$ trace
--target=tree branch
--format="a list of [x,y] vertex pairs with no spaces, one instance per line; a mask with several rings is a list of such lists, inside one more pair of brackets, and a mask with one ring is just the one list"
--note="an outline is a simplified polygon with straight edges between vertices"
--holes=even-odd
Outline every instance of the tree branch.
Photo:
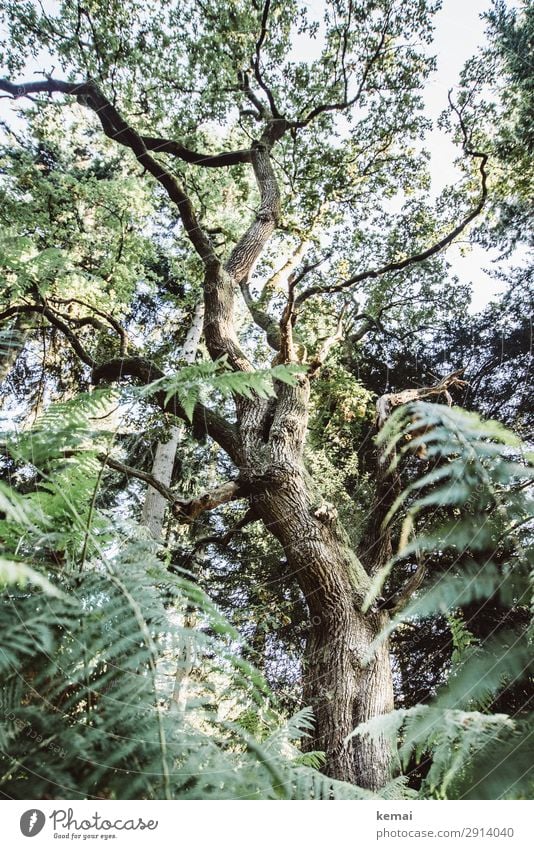
[[303,239],[284,263],[267,281],[258,299],[258,303],[260,307],[264,307],[270,300],[275,290],[287,285],[287,282],[290,275],[297,267],[311,245],[310,241]]
[[201,537],[194,541],[193,553],[199,549],[211,544],[226,547],[231,539],[235,535],[246,526],[259,520],[253,508],[249,508],[240,520],[236,523],[224,533],[220,535],[212,535]]
[[448,389],[457,388],[463,388],[468,384],[460,378],[464,371],[462,368],[451,373],[438,381],[435,385],[404,390],[399,392],[384,394],[376,401],[377,417],[377,425],[380,429],[385,423],[393,409],[404,404],[430,397],[443,395],[450,407],[452,403],[452,399]]
[[206,266],[206,274],[204,283],[205,303],[205,338],[210,355],[215,358],[225,355],[233,369],[249,371],[253,368],[240,347],[234,324],[234,288],[236,284],[243,290],[252,268],[277,225],[280,209],[280,193],[270,158],[270,148],[283,134],[288,126],[284,120],[270,120],[264,130],[259,142],[254,142],[252,163],[260,195],[260,206],[253,221],[236,244],[223,268]]
[[238,282],[243,279],[247,279],[254,264],[267,241],[277,226],[280,212],[280,194],[277,180],[272,167],[269,152],[272,143],[266,131],[259,142],[255,144],[252,162],[257,185],[260,195],[260,205],[254,220],[243,235],[234,248],[225,264],[225,270]]
[[472,211],[455,227],[444,237],[425,250],[407,257],[401,260],[391,262],[377,269],[371,269],[357,274],[338,284],[330,286],[313,286],[301,293],[296,300],[297,306],[311,297],[320,294],[339,292],[365,280],[377,278],[385,274],[399,271],[422,262],[437,254],[450,245],[459,234],[479,215],[483,208],[487,197],[487,174],[485,169],[488,159],[488,155],[477,151],[466,150],[467,154],[480,160],[479,172],[481,176],[481,194],[478,202]]
[[267,33],[267,27],[270,10],[271,0],[265,0],[262,15],[260,35],[256,43],[255,50],[255,55],[252,61],[255,79],[266,95],[269,102],[272,117],[277,118],[282,118],[281,114],[277,108],[271,89],[267,85],[264,80],[261,71],[261,52]]
[[296,355],[294,347],[293,332],[293,326],[296,319],[295,308],[295,290],[297,279],[293,273],[288,279],[288,289],[287,302],[280,320],[280,353],[279,358],[281,363],[291,363],[296,361]]
[[252,110],[243,110],[241,114],[246,114],[251,113],[254,118],[261,121],[263,119],[267,120],[271,117],[266,107],[252,90],[248,73],[245,71],[238,72],[238,79],[243,92],[247,98],[253,105],[256,111]]
[[10,307],[0,314],[0,322],[12,316],[27,313],[34,313],[42,316],[47,319],[49,323],[61,331],[77,354],[84,363],[92,368],[95,366],[95,361],[85,349],[78,339],[76,335],[58,314],[45,305],[29,304]]
[[269,345],[273,350],[278,351],[280,346],[280,333],[278,325],[275,319],[266,312],[252,296],[246,279],[240,280],[240,289],[245,303],[255,324],[265,332],[267,341]]
[[378,45],[366,61],[362,76],[356,92],[352,98],[347,99],[348,82],[346,77],[344,64],[346,51],[346,43],[344,43],[343,52],[342,64],[344,76],[344,100],[333,103],[322,104],[313,108],[305,118],[291,122],[291,127],[298,130],[305,127],[313,120],[321,114],[331,111],[342,111],[355,105],[361,96],[371,69],[378,59],[384,45],[387,34],[387,29],[391,12],[391,9],[388,9],[385,16],[384,23]]
[[422,584],[426,575],[427,569],[426,561],[422,559],[418,562],[417,568],[402,588],[390,598],[384,600],[378,605],[379,609],[387,609],[391,616],[400,611],[410,600],[413,595]]
[[239,481],[229,481],[199,496],[186,500],[179,497],[169,488],[156,479],[153,475],[115,460],[106,454],[101,454],[97,457],[102,463],[117,471],[130,477],[134,477],[145,482],[158,491],[171,504],[173,515],[180,520],[192,521],[203,512],[214,509],[222,504],[247,496],[242,489]]
[[115,107],[103,94],[93,81],[72,83],[48,77],[46,80],[16,84],[4,79],[0,79],[0,90],[5,91],[14,98],[25,97],[33,93],[60,93],[77,97],[78,101],[94,111],[99,119],[105,134],[114,141],[132,150],[138,161],[163,187],[178,209],[182,222],[190,240],[204,264],[219,264],[210,239],[200,226],[189,198],[176,178],[151,156],[142,138],[122,117]]
[[[126,356],[128,347],[128,338],[127,333],[123,326],[108,312],[100,309],[84,300],[76,298],[71,298],[65,299],[49,297],[49,300],[54,303],[68,305],[72,303],[76,303],[89,309],[106,320],[110,324],[120,337],[120,356]],[[70,320],[78,323],[81,321],[87,321],[87,317],[83,319],[72,319]]]
[[[234,461],[238,462],[240,444],[235,426],[214,411],[199,403],[195,405],[191,421],[175,395],[165,404],[165,391],[154,390],[154,398],[159,407],[165,412],[180,418],[188,424],[193,426],[194,432],[209,435]],[[162,370],[149,360],[141,357],[126,357],[113,359],[94,368],[92,376],[92,381],[95,385],[101,382],[112,382],[129,376],[134,377],[143,385],[147,385],[165,376]]]
[[337,324],[336,331],[325,339],[324,339],[320,348],[310,364],[308,374],[310,380],[317,376],[331,349],[344,338],[344,331],[343,320],[345,313],[345,306],[339,317]]
[[164,139],[156,137],[142,136],[141,138],[147,149],[159,153],[167,153],[191,164],[211,168],[226,167],[243,163],[250,163],[252,159],[252,150],[248,149],[210,154],[197,152],[185,147],[176,141]]

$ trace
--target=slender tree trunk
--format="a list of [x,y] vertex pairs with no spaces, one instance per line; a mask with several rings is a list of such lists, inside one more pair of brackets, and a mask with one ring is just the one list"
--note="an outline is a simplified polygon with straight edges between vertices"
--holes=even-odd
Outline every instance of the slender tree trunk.
[[[156,479],[167,486],[171,483],[172,473],[178,444],[183,434],[183,426],[180,424],[171,428],[169,439],[165,442],[157,442],[151,473]],[[152,487],[148,486],[142,513],[142,523],[147,526],[152,536],[159,541],[163,536],[163,532],[165,512],[168,503],[159,492]]]
[[[171,702],[174,709],[180,713],[185,713],[190,675],[195,662],[194,641],[187,636],[187,630],[196,627],[196,616],[193,610],[185,613],[183,643],[179,651]],[[184,424],[172,426],[169,440],[157,443],[151,474],[166,486],[170,486],[177,449],[184,433]],[[143,508],[142,521],[149,529],[152,536],[160,541],[163,537],[165,514],[168,502],[157,490],[149,486],[147,491]],[[203,328],[204,306],[202,299],[196,305],[188,332],[179,354],[178,359],[188,364],[194,363]]]
[[[165,442],[157,443],[151,474],[163,484],[170,487],[177,448],[184,431],[184,426],[180,424],[172,427],[169,439]],[[142,523],[148,527],[152,536],[159,541],[163,535],[165,512],[169,502],[156,490],[149,485],[146,495],[142,515]],[[191,365],[194,361],[202,333],[204,309],[203,302],[198,302],[195,308],[190,327],[177,359]]]
[[0,384],[6,379],[13,368],[25,345],[28,334],[29,326],[27,320],[21,315],[17,315],[11,328],[0,333]]

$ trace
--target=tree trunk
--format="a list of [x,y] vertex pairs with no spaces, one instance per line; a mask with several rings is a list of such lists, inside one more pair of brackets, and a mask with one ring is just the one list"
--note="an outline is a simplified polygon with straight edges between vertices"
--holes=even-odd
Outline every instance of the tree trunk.
[[23,349],[27,339],[29,327],[27,320],[22,315],[17,315],[11,328],[0,333],[0,384],[8,377]]
[[[389,652],[383,645],[367,664],[371,643],[386,623],[386,614],[375,614],[365,617],[343,604],[334,605],[330,616],[313,615],[307,643],[304,670],[304,702],[312,707],[316,721],[316,731],[307,744],[308,749],[325,751],[328,774],[335,778],[349,781],[367,789],[376,790],[385,785],[391,776],[391,750],[386,740],[356,737],[346,742],[346,737],[361,723],[372,717],[390,712],[393,708],[393,694]],[[331,564],[333,570],[337,564]]]
[[307,643],[303,666],[303,696],[305,705],[312,707],[315,719],[315,732],[307,742],[307,749],[325,751],[328,775],[374,790],[384,785],[390,777],[391,752],[386,742],[353,737],[348,743],[344,740],[360,722],[393,710],[393,693],[389,654],[386,644],[371,656],[371,644],[387,622],[387,612],[370,611],[364,615],[359,609],[369,582],[359,563],[344,541],[344,535],[336,519],[322,518],[321,508],[314,505],[301,474],[294,470],[285,482],[280,480],[263,490],[262,497],[254,502],[256,511],[283,546],[291,572],[295,575],[306,599],[310,617]]
[[391,670],[387,644],[371,656],[370,645],[387,622],[388,614],[374,610],[362,614],[361,607],[370,583],[369,576],[353,551],[333,509],[322,501],[303,465],[302,450],[307,422],[309,380],[302,376],[297,387],[278,384],[274,413],[258,402],[241,401],[238,405],[243,451],[242,476],[250,490],[250,500],[256,514],[282,545],[291,572],[299,584],[307,603],[310,618],[307,644],[303,667],[303,702],[314,710],[315,731],[307,743],[308,749],[325,751],[326,769],[330,776],[374,790],[385,784],[390,776],[391,753],[385,741],[356,737],[347,742],[346,738],[360,722],[393,710],[393,694]]
[[[183,433],[183,424],[171,427],[169,439],[165,442],[157,442],[151,473],[154,477],[166,486],[170,486],[177,448]],[[142,523],[147,526],[154,539],[161,540],[163,533],[165,511],[169,502],[156,490],[148,485],[142,512]]]
[[[159,442],[156,447],[151,473],[154,477],[166,486],[170,486],[177,448],[184,431],[184,425],[180,424],[172,427],[169,439],[165,442]],[[160,540],[163,535],[165,512],[169,502],[156,490],[149,485],[146,495],[142,513],[142,523],[146,525],[155,539]],[[195,307],[190,327],[177,359],[189,364],[194,362],[200,339],[202,335],[204,308],[201,300]]]

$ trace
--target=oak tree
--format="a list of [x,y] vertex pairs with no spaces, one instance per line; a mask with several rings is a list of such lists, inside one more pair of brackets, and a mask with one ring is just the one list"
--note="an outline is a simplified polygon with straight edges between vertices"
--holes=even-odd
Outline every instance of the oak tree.
[[[163,412],[171,431],[154,433],[160,444],[152,474],[108,456],[102,462],[152,487],[144,518],[157,536],[162,532],[162,499],[170,505],[171,523],[187,523],[230,502],[245,506],[230,536],[252,521],[282,546],[284,563],[278,579],[290,594],[297,586],[306,607],[306,645],[302,661],[303,703],[312,707],[315,721],[308,748],[325,752],[328,775],[376,790],[390,778],[392,752],[385,738],[348,737],[357,725],[393,709],[392,673],[387,641],[372,650],[378,635],[421,583],[424,566],[402,576],[391,599],[365,603],[373,581],[391,555],[393,539],[382,523],[396,493],[379,454],[372,484],[373,496],[357,531],[343,523],[342,494],[327,499],[314,453],[328,456],[334,467],[339,446],[352,452],[350,423],[367,404],[355,404],[355,383],[335,352],[354,350],[373,335],[423,332],[429,317],[464,309],[463,293],[447,280],[442,252],[479,217],[488,193],[486,153],[470,120],[473,91],[447,104],[464,172],[461,187],[432,200],[424,140],[429,127],[421,92],[434,66],[430,45],[437,3],[432,0],[331,0],[311,7],[297,0],[286,2],[184,2],[93,0],[87,3],[5,3],[1,90],[43,127],[47,119],[61,127],[61,147],[72,155],[58,175],[45,148],[39,154],[44,184],[58,183],[68,213],[80,170],[91,175],[77,205],[79,220],[64,221],[57,194],[28,242],[9,243],[8,281],[0,318],[23,342],[27,328],[41,321],[70,347],[70,368],[94,385],[126,382],[147,387],[140,403]],[[219,399],[188,399],[173,381],[194,358],[201,315],[205,348],[217,368],[253,377],[274,367],[274,395],[257,387]],[[217,485],[189,499],[170,488],[176,451],[183,427],[198,440],[208,439],[221,450]],[[192,319],[187,353],[186,334],[171,333],[169,349],[154,356],[144,333],[128,335],[126,326],[148,283],[156,277],[174,298],[157,304],[162,327],[184,321],[183,300]],[[378,427],[398,405],[421,398],[448,400],[463,379],[457,370],[430,385],[382,396],[378,409]],[[97,171],[114,170],[110,217],[114,223],[107,245],[93,218],[105,215]],[[321,418],[329,393],[338,395],[332,410],[343,424],[333,441],[316,437],[330,422]],[[72,228],[73,243],[61,242],[58,225]],[[171,257],[174,273],[160,274],[158,268]],[[89,238],[83,239],[84,225],[93,215]],[[68,275],[62,263],[65,250],[70,252]],[[28,253],[37,270],[24,266]]]

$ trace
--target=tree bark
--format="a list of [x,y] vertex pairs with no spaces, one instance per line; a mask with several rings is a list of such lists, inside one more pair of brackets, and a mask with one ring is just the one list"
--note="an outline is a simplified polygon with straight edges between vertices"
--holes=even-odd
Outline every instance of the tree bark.
[[[169,439],[165,442],[161,442],[157,444],[151,472],[152,476],[168,487],[170,487],[177,448],[183,434],[184,426],[180,424],[172,427]],[[163,535],[165,512],[168,502],[157,490],[149,485],[146,495],[142,513],[142,523],[146,525],[154,538],[160,540]],[[204,307],[201,300],[195,307],[190,327],[179,354],[179,359],[190,365],[194,362],[200,339],[202,334]]]
[[307,742],[307,749],[325,751],[326,770],[330,776],[376,790],[389,780],[391,768],[391,752],[386,741],[359,738],[345,739],[359,723],[393,709],[393,688],[388,648],[384,643],[375,655],[371,655],[371,644],[388,620],[387,612],[370,609],[365,615],[360,609],[370,583],[367,573],[353,551],[334,511],[322,501],[303,465],[302,452],[307,424],[309,381],[303,375],[296,388],[278,383],[276,405],[271,425],[268,429],[269,416],[257,401],[253,411],[246,402],[241,403],[240,429],[242,450],[241,469],[250,491],[250,500],[255,512],[283,547],[289,567],[306,600],[309,612],[309,629],[303,668],[303,695],[305,704],[313,708],[316,728]]

